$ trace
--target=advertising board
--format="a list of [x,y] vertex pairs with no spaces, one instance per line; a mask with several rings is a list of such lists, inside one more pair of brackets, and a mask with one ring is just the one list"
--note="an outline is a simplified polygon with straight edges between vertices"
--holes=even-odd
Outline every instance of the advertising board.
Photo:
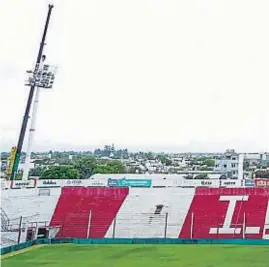
[[25,181],[19,180],[12,180],[11,183],[11,188],[13,189],[28,188],[34,188],[36,184],[36,181],[34,180],[29,180]]
[[48,179],[44,180],[38,180],[37,183],[37,187],[42,188],[64,187],[88,187],[86,186],[93,187],[106,187],[107,185],[106,181],[99,181],[87,179]]
[[254,179],[255,186],[258,187],[269,187],[269,179],[255,178],[257,179]]
[[62,182],[61,180],[53,179],[47,179],[45,180],[41,179],[37,181],[37,187],[41,188],[48,187],[60,187],[62,186]]
[[173,187],[173,181],[172,179],[162,178],[156,177],[158,178],[152,179],[152,187]]
[[62,186],[66,186],[70,187],[81,186],[79,187],[84,186],[83,183],[84,180],[78,179],[75,179],[71,180],[62,180]]
[[245,187],[255,187],[255,183],[253,179],[247,179],[243,180],[245,181]]
[[120,179],[113,179],[109,178],[107,183],[108,187],[151,187],[152,183],[152,180],[148,179],[124,179],[126,178]]
[[174,186],[177,187],[190,187],[188,188],[197,187],[219,187],[219,180],[217,179],[179,179],[174,181]]
[[119,187],[118,179],[115,179],[109,178],[107,182],[108,187]]
[[244,185],[244,180],[226,179],[228,180],[219,180],[220,182],[220,187],[227,187],[231,188],[236,187],[243,187]]
[[94,180],[86,179],[88,180],[84,180],[83,183],[85,186],[92,187],[106,187],[107,185],[107,181],[105,180]]

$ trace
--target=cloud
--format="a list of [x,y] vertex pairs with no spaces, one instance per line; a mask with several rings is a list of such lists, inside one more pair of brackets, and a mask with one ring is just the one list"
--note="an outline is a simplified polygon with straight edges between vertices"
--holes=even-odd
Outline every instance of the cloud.
[[[38,111],[34,145],[35,149],[53,145],[76,147],[95,147],[109,142],[130,147],[157,147],[162,148],[175,147],[196,150],[223,150],[227,146],[257,150],[269,148],[269,111],[268,107],[269,37],[265,34],[269,20],[268,13],[269,1],[262,1],[257,5],[251,2],[233,1],[154,1],[150,0],[126,1],[121,0],[109,1],[66,0],[55,2],[45,48],[48,62],[59,66],[55,85],[52,91],[42,91]],[[29,89],[23,86],[25,71],[32,66],[36,57],[47,11],[47,1],[24,0],[26,1],[11,0],[1,2],[0,15],[1,40],[6,40],[0,44],[0,113],[8,115],[1,117],[0,129],[12,129],[12,134],[4,130],[2,138],[16,144]]]

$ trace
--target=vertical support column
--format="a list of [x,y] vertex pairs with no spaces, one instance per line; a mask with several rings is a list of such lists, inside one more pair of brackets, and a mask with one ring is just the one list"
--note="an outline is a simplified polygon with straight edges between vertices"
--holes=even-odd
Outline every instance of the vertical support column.
[[167,238],[167,234],[168,220],[168,212],[166,212],[165,217],[165,223],[164,234],[164,238]]
[[244,160],[244,154],[239,154],[238,161],[238,179],[243,180],[244,178],[243,166]]
[[245,235],[246,223],[246,216],[245,211],[243,215],[243,220],[242,233],[243,239],[245,239]]
[[192,212],[191,216],[191,220],[190,235],[190,239],[193,239],[193,232],[194,228],[193,230],[194,226],[194,213]]
[[34,230],[35,228],[34,233],[34,239],[35,241],[38,237],[38,222],[35,223],[35,226]]
[[19,223],[19,230],[17,243],[20,244],[21,234],[22,228],[22,224],[23,218],[21,215]]
[[63,216],[62,224],[60,230],[60,237],[63,237],[64,236],[64,232],[66,221],[66,212]]
[[90,235],[90,231],[91,219],[91,211],[90,211],[88,219],[87,233],[87,237],[88,239]]
[[27,182],[30,169],[30,164],[32,148],[33,143],[34,135],[36,124],[36,120],[38,105],[39,101],[40,89],[41,88],[37,87],[36,90],[32,113],[31,123],[29,131],[28,145],[25,160],[25,168],[23,172],[23,176],[22,180]]
[[268,200],[267,211],[266,213],[264,226],[263,230],[263,234],[262,239],[267,239],[268,241],[269,237],[269,197],[268,195]]
[[116,224],[117,216],[115,216],[113,223],[113,227],[112,238],[115,238],[116,230]]

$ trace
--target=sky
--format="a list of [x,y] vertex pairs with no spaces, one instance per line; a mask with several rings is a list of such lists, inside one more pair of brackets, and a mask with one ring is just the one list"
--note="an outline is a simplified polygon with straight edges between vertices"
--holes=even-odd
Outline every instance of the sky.
[[[40,150],[91,149],[113,143],[118,147],[127,147],[132,150],[153,150],[173,152],[191,151],[204,152],[223,151],[227,148],[234,148],[240,152],[256,151],[261,152],[269,150],[269,36],[268,32],[269,18],[269,0],[253,0],[120,0],[55,0],[44,52],[47,56],[47,63],[59,66],[53,90],[42,90],[37,116],[37,121],[33,149]],[[49,0],[0,0],[0,130],[0,150],[10,150],[12,145],[16,146],[29,90],[24,84],[27,69],[31,69],[35,62],[47,13]],[[28,131],[24,143],[26,148],[28,140]]]

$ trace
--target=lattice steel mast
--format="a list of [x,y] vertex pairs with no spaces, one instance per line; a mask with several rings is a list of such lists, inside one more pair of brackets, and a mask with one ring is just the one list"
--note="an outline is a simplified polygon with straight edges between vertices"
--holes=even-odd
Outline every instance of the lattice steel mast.
[[[30,90],[26,107],[24,115],[18,142],[17,146],[14,150],[13,161],[10,165],[11,172],[10,177],[11,180],[15,179],[19,164],[23,145],[24,140],[28,122],[29,118],[29,115],[32,103],[33,97],[35,92],[36,86],[46,88],[51,88],[51,86],[47,86],[46,81],[45,83],[41,81],[36,79],[40,78],[39,76],[38,78],[39,67],[42,57],[43,53],[43,49],[45,45],[45,42],[48,28],[52,10],[53,6],[54,5],[50,5],[49,4],[48,9],[47,17],[43,34],[36,62],[35,69],[33,73],[33,78],[31,78],[31,80],[28,85],[30,86]],[[42,70],[41,72],[41,77],[42,75]],[[53,77],[52,81],[53,79],[54,81],[54,75]]]

